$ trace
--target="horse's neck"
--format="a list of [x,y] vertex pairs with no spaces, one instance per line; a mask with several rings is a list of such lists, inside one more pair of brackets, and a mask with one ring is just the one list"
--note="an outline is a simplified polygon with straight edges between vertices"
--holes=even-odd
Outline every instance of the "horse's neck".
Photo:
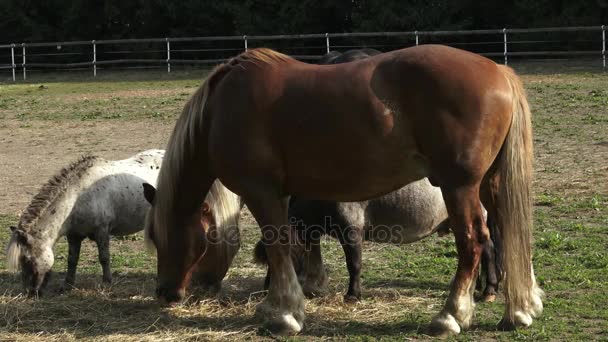
[[56,197],[49,206],[37,224],[38,236],[40,238],[53,243],[59,238],[67,234],[70,230],[71,223],[69,219],[71,213],[80,194],[89,187],[96,181],[105,175],[105,169],[96,167],[98,166],[93,164],[78,180],[72,181],[64,192]]

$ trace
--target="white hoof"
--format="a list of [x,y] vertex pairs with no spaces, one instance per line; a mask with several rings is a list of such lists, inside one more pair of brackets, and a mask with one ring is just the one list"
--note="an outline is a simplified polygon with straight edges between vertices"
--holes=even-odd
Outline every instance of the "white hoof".
[[522,311],[516,311],[514,314],[515,324],[518,328],[519,326],[524,327],[529,327],[532,323],[533,320],[531,315],[526,312]]
[[303,307],[291,313],[287,311],[283,310],[278,311],[267,303],[263,301],[256,309],[256,315],[264,319],[265,321],[264,326],[271,334],[279,336],[297,335],[304,327],[304,312]]
[[450,314],[446,312],[441,312],[432,319],[429,330],[431,335],[439,337],[446,337],[459,334],[461,332],[461,328],[455,318]]
[[544,293],[539,287],[535,287],[532,291],[531,298],[531,302],[528,311],[529,315],[530,315],[535,318],[540,316],[541,315],[543,311],[543,307],[542,298],[544,297]]
[[284,314],[278,317],[268,319],[264,324],[265,328],[270,331],[271,334],[278,336],[286,336],[295,335],[299,333],[303,328],[303,322],[299,321],[291,314]]
[[513,320],[506,316],[500,321],[498,325],[499,329],[508,331],[515,330],[521,327],[528,327],[532,324],[533,320],[532,316],[525,311],[521,310],[513,312]]
[[302,329],[303,328],[302,324],[300,324],[293,315],[289,314],[286,314],[282,316],[285,325],[290,331],[294,331],[295,333],[299,333]]

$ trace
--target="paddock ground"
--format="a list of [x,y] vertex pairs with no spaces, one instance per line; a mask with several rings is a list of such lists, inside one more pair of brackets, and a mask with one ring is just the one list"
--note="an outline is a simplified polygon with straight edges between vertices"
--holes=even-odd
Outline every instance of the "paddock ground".
[[[502,298],[495,303],[477,305],[475,324],[469,331],[458,336],[456,340],[575,340],[608,339],[608,146],[608,74],[597,70],[557,72],[521,66],[515,69],[521,71],[533,110],[535,134],[535,267],[540,285],[546,291],[545,312],[531,328],[514,332],[498,332],[495,328],[503,309]],[[35,300],[20,296],[19,277],[6,271],[3,247],[0,256],[0,340],[171,340],[244,339],[270,338],[258,328],[260,321],[253,317],[255,305],[261,301],[264,271],[251,262],[252,246],[259,234],[252,216],[246,210],[242,219],[244,241],[243,247],[225,281],[223,291],[217,299],[195,294],[183,305],[170,309],[159,309],[154,298],[156,260],[144,250],[141,234],[111,241],[114,284],[110,287],[101,287],[101,272],[94,243],[84,243],[76,281],[78,288],[67,294],[56,294],[66,271],[67,246],[64,238],[56,246],[55,273],[45,297]],[[44,75],[44,80],[16,84],[0,83],[0,244],[5,246],[9,237],[8,226],[16,223],[20,212],[43,183],[60,168],[85,153],[93,153],[109,159],[125,158],[145,149],[163,148],[182,105],[204,78],[204,71],[183,71],[171,74],[151,72],[107,72],[94,81],[87,75]],[[305,330],[296,339],[429,339],[425,332],[432,315],[438,311],[447,296],[448,284],[456,269],[456,254],[453,239],[433,237],[421,242],[400,246],[366,243],[364,250],[363,285],[364,298],[359,304],[347,305],[342,302],[348,279],[341,249],[335,241],[324,241],[324,254],[331,285],[326,296],[307,301]]]

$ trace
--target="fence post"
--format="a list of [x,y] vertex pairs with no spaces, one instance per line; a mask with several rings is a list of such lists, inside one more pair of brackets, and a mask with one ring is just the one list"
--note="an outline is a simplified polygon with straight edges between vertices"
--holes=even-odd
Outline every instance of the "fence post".
[[22,61],[23,75],[23,79],[26,80],[26,48],[25,43],[22,43]]
[[15,56],[14,51],[15,45],[13,42],[11,45],[11,62],[12,74],[13,82],[17,81],[16,80],[16,71]]
[[330,51],[330,47],[329,34],[327,33],[325,33],[326,43],[326,50],[328,54]]
[[171,72],[170,55],[170,41],[168,37],[166,39],[167,58],[167,72],[169,73]]
[[415,33],[415,43],[417,47],[419,44],[419,37],[417,29],[414,33]]
[[93,66],[94,76],[95,78],[97,73],[96,62],[97,62],[96,55],[96,41],[94,40],[92,40],[93,54],[93,58],[92,62]]
[[243,35],[244,45],[245,51],[249,50],[248,49],[248,43],[247,36],[245,35]]
[[507,42],[507,29],[505,28],[503,28],[503,32],[504,48],[504,64],[507,65],[508,63],[508,58],[507,53],[508,55]]
[[606,30],[604,25],[601,26],[602,32],[602,54],[603,64],[603,68],[606,68]]

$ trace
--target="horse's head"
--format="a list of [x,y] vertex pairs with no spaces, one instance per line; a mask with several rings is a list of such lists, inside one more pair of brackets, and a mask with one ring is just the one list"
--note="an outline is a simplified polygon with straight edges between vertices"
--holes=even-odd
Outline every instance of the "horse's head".
[[35,296],[41,295],[41,291],[46,285],[50,277],[52,267],[54,263],[54,256],[52,248],[52,243],[45,243],[33,237],[31,234],[20,227],[11,227],[12,232],[12,236],[7,249],[7,260],[9,269],[21,271],[23,289],[30,295]]
[[160,224],[156,199],[156,189],[148,184],[144,184],[144,196],[151,206],[146,216],[145,233],[146,240],[149,246],[154,246],[157,253],[157,295],[162,305],[171,305],[181,302],[185,296],[186,289],[196,265],[205,253],[207,242],[206,234],[216,224],[212,214],[209,203],[204,202],[201,207],[185,217],[179,218],[177,222],[171,222],[171,228],[183,230],[178,234],[169,231],[165,237],[161,237],[157,225]]

